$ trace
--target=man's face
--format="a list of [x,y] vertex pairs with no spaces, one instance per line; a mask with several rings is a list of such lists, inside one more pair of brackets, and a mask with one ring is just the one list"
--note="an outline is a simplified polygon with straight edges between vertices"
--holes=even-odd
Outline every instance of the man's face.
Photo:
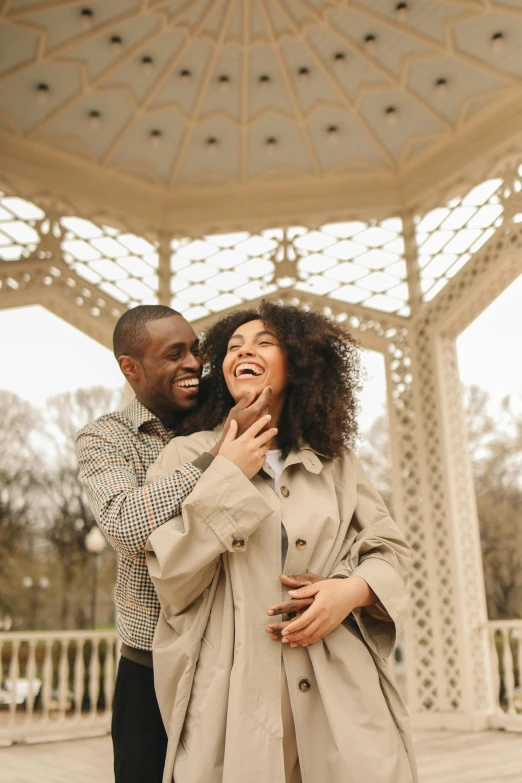
[[139,380],[140,391],[148,398],[149,407],[162,411],[173,411],[186,412],[197,406],[202,362],[199,355],[198,338],[189,323],[182,316],[176,315],[149,322],[146,326],[149,340],[140,362],[143,371]]

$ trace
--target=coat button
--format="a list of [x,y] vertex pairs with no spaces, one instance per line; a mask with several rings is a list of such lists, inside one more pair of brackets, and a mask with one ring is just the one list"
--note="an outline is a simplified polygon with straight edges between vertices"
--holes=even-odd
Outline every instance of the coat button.
[[282,496],[286,498],[289,496],[290,492],[290,491],[287,486],[283,486],[280,488],[280,492]]
[[299,689],[303,692],[307,692],[310,690],[311,686],[308,680],[306,679],[302,679],[299,683]]
[[307,544],[306,540],[302,539],[303,538],[299,538],[295,541],[295,545],[298,549],[302,549],[307,546],[305,545]]
[[245,543],[244,539],[240,538],[237,538],[233,539],[232,544],[233,548],[238,549],[240,549],[244,547]]

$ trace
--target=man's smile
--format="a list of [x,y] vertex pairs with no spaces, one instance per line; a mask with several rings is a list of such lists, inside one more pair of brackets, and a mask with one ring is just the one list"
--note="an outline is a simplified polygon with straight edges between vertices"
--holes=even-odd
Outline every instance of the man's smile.
[[186,375],[179,378],[173,380],[173,384],[177,389],[181,389],[186,394],[189,396],[195,396],[199,392],[200,378],[198,375],[192,375],[188,376]]

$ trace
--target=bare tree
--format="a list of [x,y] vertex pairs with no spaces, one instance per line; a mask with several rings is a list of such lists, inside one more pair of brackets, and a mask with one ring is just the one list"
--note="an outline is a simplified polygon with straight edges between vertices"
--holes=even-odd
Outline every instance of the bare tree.
[[34,553],[35,529],[39,522],[36,503],[40,476],[40,462],[36,447],[37,435],[41,428],[41,420],[37,412],[30,404],[11,392],[0,390],[0,409],[2,413],[0,420],[0,614],[26,614],[24,605],[25,597],[20,590],[22,577],[30,566]]
[[[121,393],[117,391],[96,387],[60,395],[49,400],[43,414],[12,393],[0,390],[0,404],[2,411],[0,422],[0,618],[8,613],[19,627],[36,623],[36,606],[40,599],[40,616],[44,619],[43,593],[39,596],[38,577],[50,577],[50,585],[45,597],[45,619],[63,627],[85,625],[87,618],[85,594],[85,573],[90,564],[84,537],[95,523],[77,477],[78,471],[74,443],[76,433],[83,425],[120,406]],[[107,593],[111,594],[114,577],[114,555],[109,548],[105,555],[101,575],[105,580]],[[31,577],[33,586],[23,591],[21,587],[23,577]]]
[[[48,420],[47,430],[49,441],[53,445],[52,458],[47,467],[47,497],[48,519],[46,538],[51,545],[58,561],[61,599],[60,616],[61,627],[66,628],[72,623],[80,627],[86,623],[85,600],[78,597],[85,588],[85,574],[89,567],[89,555],[85,547],[85,538],[90,529],[96,524],[78,479],[78,469],[74,445],[76,433],[81,427],[102,415],[120,407],[121,392],[101,387],[93,387],[59,395],[50,399],[47,406]],[[111,550],[106,553],[106,558],[114,563],[114,556]],[[75,605],[75,617],[71,617],[71,607]],[[108,570],[114,578],[114,567]]]
[[388,420],[385,411],[374,420],[367,432],[362,433],[360,446],[358,450],[358,455],[369,474],[371,479],[382,496],[388,507],[391,511],[393,503],[391,481],[391,458]]
[[486,392],[471,386],[465,393],[469,438],[475,481],[478,515],[479,519],[488,609],[490,619],[504,619],[522,617],[522,417],[519,404],[514,397],[505,397],[497,414],[493,416],[490,410],[490,400]]

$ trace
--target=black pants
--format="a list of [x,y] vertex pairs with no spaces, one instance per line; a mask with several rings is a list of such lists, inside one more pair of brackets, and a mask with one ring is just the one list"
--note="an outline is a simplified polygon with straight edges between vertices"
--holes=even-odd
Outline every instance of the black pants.
[[161,783],[167,747],[167,737],[155,695],[152,669],[121,657],[119,664],[113,703],[112,730],[114,754],[115,783]]

